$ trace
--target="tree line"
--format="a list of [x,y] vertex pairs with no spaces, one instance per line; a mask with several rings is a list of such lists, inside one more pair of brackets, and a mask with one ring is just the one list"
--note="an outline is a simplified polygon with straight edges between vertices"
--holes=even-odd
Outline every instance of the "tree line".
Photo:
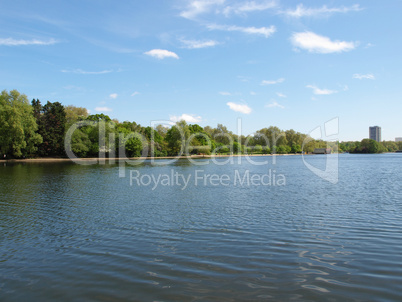
[[135,122],[112,120],[108,115],[102,114],[89,115],[86,108],[71,106],[64,106],[58,102],[48,102],[44,105],[37,99],[33,99],[30,103],[25,95],[15,90],[8,92],[4,89],[0,96],[0,152],[4,158],[66,157],[66,152],[71,152],[78,157],[96,157],[101,153],[108,157],[173,156],[181,154],[267,154],[286,154],[290,153],[313,152],[315,148],[331,148],[333,152],[372,153],[401,150],[402,143],[386,142],[378,143],[374,141],[365,139],[360,142],[328,142],[313,139],[305,134],[291,130],[284,131],[274,126],[261,129],[252,135],[247,136],[234,134],[221,124],[214,128],[208,126],[202,127],[197,124],[188,124],[182,120],[171,126],[158,125],[154,127],[145,127]]
[[370,139],[363,139],[362,141],[342,142],[339,144],[339,148],[345,152],[354,153],[377,153],[390,152],[394,152],[402,150],[402,142],[384,141],[380,142]]

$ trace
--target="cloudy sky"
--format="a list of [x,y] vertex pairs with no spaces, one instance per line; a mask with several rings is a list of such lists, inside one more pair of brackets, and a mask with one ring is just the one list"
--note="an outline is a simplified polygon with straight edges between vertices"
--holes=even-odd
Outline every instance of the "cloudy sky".
[[360,140],[368,136],[368,126],[381,125],[383,139],[392,140],[402,135],[402,90],[401,85],[402,55],[401,20],[402,2],[397,0],[377,1],[290,1],[279,0],[231,1],[227,0],[115,1],[101,0],[39,1],[0,1],[0,90],[16,89],[26,94],[29,99],[38,98],[44,103],[48,100],[87,108],[93,114],[102,112],[121,121],[128,120],[147,126],[156,121],[177,121],[181,119],[204,126],[222,123],[236,133],[238,120],[241,119],[242,133],[247,134],[271,125],[306,133],[334,118],[339,118],[339,140]]

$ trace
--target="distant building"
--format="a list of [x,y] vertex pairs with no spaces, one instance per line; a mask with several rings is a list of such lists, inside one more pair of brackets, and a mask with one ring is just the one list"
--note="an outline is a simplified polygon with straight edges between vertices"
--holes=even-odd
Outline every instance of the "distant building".
[[369,138],[378,142],[381,142],[381,127],[377,126],[371,126],[373,127],[369,127]]
[[402,137],[396,137],[395,140],[395,142],[401,142],[402,141]]
[[313,153],[316,154],[331,154],[331,149],[329,148],[315,148]]

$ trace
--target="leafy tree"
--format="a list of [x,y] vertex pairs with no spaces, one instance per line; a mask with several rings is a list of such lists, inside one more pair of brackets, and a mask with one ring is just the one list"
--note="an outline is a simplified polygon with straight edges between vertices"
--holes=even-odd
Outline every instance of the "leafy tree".
[[[119,128],[118,130],[119,130],[118,134],[116,137],[117,142],[116,146],[118,146],[119,152],[122,150],[126,150],[124,155],[130,157],[139,157],[142,155],[143,145],[141,134],[137,133],[135,133],[127,129],[123,128]],[[120,153],[119,154],[120,157]]]
[[360,147],[354,152],[361,153],[377,153],[381,152],[380,149],[380,145],[377,141],[370,139],[363,139],[360,144]]
[[218,123],[217,128],[213,129],[212,133],[212,137],[216,142],[217,144],[221,143],[220,144],[228,145],[232,143],[233,141],[233,137],[232,132],[229,131],[226,126],[221,125],[223,124],[219,124]]
[[158,124],[160,125],[157,125],[155,129],[159,134],[162,138],[165,138],[168,130],[169,130],[169,128],[162,126],[164,125]]
[[184,142],[179,128],[176,126],[172,126],[168,131],[166,135],[165,140],[167,143],[168,151],[168,155],[175,155],[179,154],[183,147],[184,147],[185,141]]
[[253,147],[249,146],[244,146],[243,150],[245,154],[253,154]]
[[341,142],[339,145],[339,149],[343,150],[344,152],[348,152],[353,153],[358,146],[360,146],[360,142]]
[[230,148],[229,147],[231,146],[227,145],[226,145],[222,143],[217,143],[216,146],[215,150],[214,148],[214,153],[217,154],[226,154],[230,152]]
[[13,90],[8,93],[5,89],[0,96],[0,151],[3,155],[16,157],[29,156],[34,154],[37,149],[37,145],[42,142],[42,137],[35,132],[38,127],[35,119],[33,115],[33,110],[28,101],[26,95],[20,94],[17,90]]
[[[108,153],[115,149],[115,140],[110,140],[110,135],[113,135],[115,132],[115,122],[112,121],[109,116],[106,115],[102,114],[91,115],[85,120],[94,123],[89,126],[82,127],[82,132],[86,133],[91,143],[89,153],[92,156],[97,156],[101,152]],[[105,143],[102,146],[102,140]]]
[[382,142],[382,144],[384,148],[384,152],[394,152],[398,150],[398,146],[395,142],[391,141],[386,141]]
[[190,131],[188,126],[186,122],[183,120],[178,122],[168,130],[165,139],[166,143],[167,141],[168,153],[170,155],[178,155],[181,151],[185,151],[185,147],[186,141],[190,135]]
[[205,126],[203,129],[205,133],[206,133],[211,137],[213,137],[213,130],[214,130],[213,128],[209,126]]
[[262,151],[264,155],[265,154],[271,154],[271,150],[268,146],[264,146]]
[[86,120],[98,122],[101,121],[107,122],[111,122],[111,120],[109,116],[102,113],[100,114],[90,115],[86,118],[88,119]]
[[33,115],[37,122],[39,122],[41,114],[42,114],[42,105],[39,99],[33,99],[31,103],[33,110]]
[[66,123],[66,114],[64,110],[64,106],[61,105],[61,103],[57,102],[52,103],[48,101],[46,105],[42,106],[39,100],[33,100],[32,105],[34,109],[34,114],[37,118],[38,128],[38,133],[42,136],[43,140],[42,144],[39,147],[39,154],[42,156],[61,156],[65,155],[64,148],[64,139]]
[[140,137],[134,135],[134,136],[129,138],[126,142],[126,154],[130,157],[140,157],[142,152],[143,146],[142,141]]
[[215,143],[211,138],[209,134],[200,126],[196,124],[192,124],[194,125],[189,125],[189,130],[191,135],[191,139],[190,144],[188,147],[192,154],[210,154],[212,149],[216,148],[215,147]]
[[155,143],[160,144],[163,142],[163,138],[159,133],[159,132],[149,126],[145,128],[144,128],[143,132],[147,140],[151,142],[152,141]]
[[281,145],[276,148],[276,153],[279,154],[288,154],[291,150],[291,148],[289,146],[285,145]]
[[282,145],[287,145],[286,134],[281,130],[277,127],[271,126],[268,128],[264,128],[256,132],[255,137],[254,135],[255,144],[258,144],[262,146],[266,146],[270,147],[275,153],[275,148]]
[[71,149],[74,154],[79,157],[85,157],[89,155],[91,148],[91,142],[88,137],[88,136],[85,132],[80,129],[76,129],[78,130],[75,130],[72,136],[71,143]]
[[242,151],[242,147],[240,143],[235,141],[233,144],[233,153],[241,153]]
[[73,106],[74,105],[68,105],[70,106],[65,106],[64,111],[65,109],[66,117],[66,122],[68,126],[69,126],[74,123],[81,120],[85,120],[88,116],[88,112],[86,108]]
[[304,142],[302,146],[302,151],[306,153],[312,153],[316,147],[316,141],[310,137],[307,137],[307,138]]
[[302,151],[301,145],[297,144],[298,143],[293,143],[291,147],[291,151],[289,152],[294,153],[301,153]]
[[264,148],[260,145],[255,145],[253,149],[254,153],[260,154],[261,152],[262,154],[263,149]]

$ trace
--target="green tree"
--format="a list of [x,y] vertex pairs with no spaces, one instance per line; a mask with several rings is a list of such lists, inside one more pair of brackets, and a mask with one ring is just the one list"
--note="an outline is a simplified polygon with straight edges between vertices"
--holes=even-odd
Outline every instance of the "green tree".
[[279,154],[288,154],[291,150],[291,148],[289,146],[285,145],[281,145],[276,148],[276,153]]
[[35,132],[38,127],[33,114],[33,109],[29,104],[26,95],[20,94],[17,90],[13,90],[8,93],[5,89],[0,96],[0,151],[3,155],[16,157],[29,156],[34,155],[37,149],[37,145],[42,142],[42,137]]
[[92,124],[81,128],[81,129],[88,137],[90,141],[90,146],[89,155],[93,156],[97,156],[101,152],[107,154],[116,149],[115,139],[111,140],[110,136],[115,134],[115,122],[112,121],[108,115],[102,114],[91,115],[85,120],[93,123]]
[[262,151],[264,155],[265,154],[271,154],[271,150],[268,146],[264,146]]
[[74,123],[78,121],[85,120],[88,116],[88,112],[86,108],[73,106],[74,105],[68,105],[70,106],[65,106],[64,108],[66,115],[66,120],[67,126],[69,126]]
[[194,125],[189,125],[190,134],[191,141],[190,139],[189,146],[189,150],[191,154],[209,154],[211,153],[211,149],[214,149],[216,145],[215,143],[207,132],[200,126],[196,124],[192,124]]
[[242,147],[240,143],[235,141],[233,144],[233,153],[238,154],[238,153],[242,153]]
[[297,144],[298,143],[293,143],[291,147],[291,151],[289,152],[294,153],[301,153],[302,151],[301,145]]
[[101,121],[107,122],[111,122],[111,120],[109,116],[102,113],[100,114],[90,115],[86,118],[88,119],[86,120],[98,122]]
[[263,150],[263,147],[262,146],[257,144],[258,145],[255,145],[253,149],[254,153],[259,154],[261,154]]
[[341,142],[339,145],[339,149],[343,150],[344,152],[348,152],[352,153],[355,152],[356,149],[359,145],[360,147],[360,142],[352,142],[348,141],[350,142]]
[[76,129],[72,135],[71,142],[71,149],[74,154],[79,157],[87,157],[89,154],[91,147],[91,142],[89,139],[88,135],[80,129]]
[[142,142],[144,146],[148,146],[147,155],[150,156],[158,157],[162,156],[166,156],[166,144],[163,138],[157,130],[149,126],[142,129],[142,132],[146,141],[144,139]]
[[139,157],[142,155],[143,145],[143,138],[141,134],[133,132],[127,129],[121,128],[120,128],[117,137],[116,135],[117,144],[119,152],[119,156],[121,156],[121,151],[124,150],[125,152],[124,156],[133,157]]
[[312,153],[316,147],[316,141],[314,139],[309,136],[307,136],[303,143],[302,148],[302,152],[308,153]]
[[360,146],[357,151],[359,153],[377,153],[381,152],[380,148],[380,144],[376,141],[371,139],[363,139],[360,144]]
[[382,144],[384,148],[384,152],[394,152],[398,150],[398,146],[395,142],[391,141],[386,141],[382,142]]
[[218,124],[216,128],[212,130],[212,137],[216,142],[218,144],[228,145],[232,143],[233,141],[233,136],[232,132],[229,131],[226,126],[222,125],[223,124]]
[[57,102],[48,102],[42,107],[39,100],[33,100],[32,105],[34,109],[35,115],[38,119],[37,121],[38,125],[38,133],[42,136],[43,140],[42,144],[39,147],[39,154],[42,156],[65,156],[64,145],[64,138],[66,126],[66,115],[64,108],[61,103]]
[[255,145],[256,144],[263,146],[268,146],[274,152],[277,147],[283,145],[287,145],[286,134],[286,133],[278,128],[278,127],[271,126],[268,128],[264,128],[256,132],[254,136]]
[[173,156],[177,155],[182,152],[185,152],[186,145],[187,139],[191,136],[189,127],[186,122],[183,120],[178,122],[168,130],[165,139],[166,143],[167,141],[168,154]]

